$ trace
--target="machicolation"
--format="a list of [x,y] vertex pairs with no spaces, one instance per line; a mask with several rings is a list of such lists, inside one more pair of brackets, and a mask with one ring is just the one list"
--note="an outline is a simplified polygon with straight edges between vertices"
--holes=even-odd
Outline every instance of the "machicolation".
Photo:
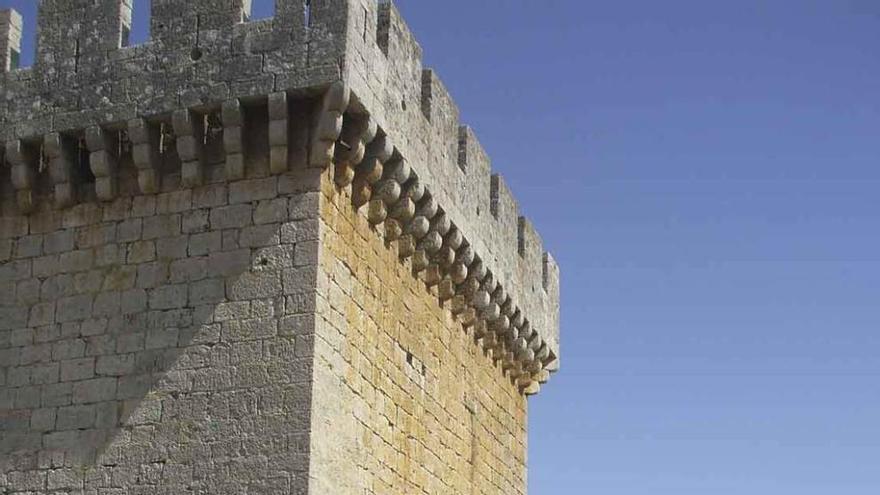
[[22,17],[10,9],[0,15],[0,493],[525,493],[526,401],[559,367],[559,269],[476,139],[435,72],[422,67],[420,48],[393,3],[373,0],[277,0],[275,17],[250,21],[250,0],[152,0],[149,42],[130,45],[132,0],[43,0],[38,3],[38,48],[33,66],[19,69]]

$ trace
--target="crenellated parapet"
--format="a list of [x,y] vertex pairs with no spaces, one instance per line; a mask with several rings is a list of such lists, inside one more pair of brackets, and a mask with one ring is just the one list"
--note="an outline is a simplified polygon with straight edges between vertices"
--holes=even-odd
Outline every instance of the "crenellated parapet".
[[[543,379],[559,366],[559,269],[552,256],[544,250],[542,241],[529,221],[520,215],[517,203],[502,177],[493,173],[490,161],[472,129],[461,124],[458,109],[436,72],[423,66],[421,49],[393,2],[366,2],[358,6],[366,9],[367,26],[363,27],[354,22],[349,28],[346,80],[359,100],[387,135],[393,137],[396,150],[445,214],[466,239],[467,244],[479,257],[489,276],[482,280],[482,287],[490,296],[491,303],[482,312],[493,317],[496,305],[504,318],[488,318],[489,326],[498,329],[494,336],[501,336],[503,353],[509,358],[511,353],[526,357],[537,354],[542,365],[536,375]],[[374,20],[376,28],[374,39],[371,27]],[[486,339],[491,348],[494,335]],[[481,292],[478,301],[486,301]]]
[[426,286],[525,393],[535,393],[559,364],[559,269],[530,222],[519,214],[517,203],[502,177],[493,173],[490,162],[473,131],[460,123],[458,109],[435,71],[422,67],[421,49],[392,3],[373,0],[276,0],[275,18],[250,21],[250,0],[152,0],[151,42],[129,47],[132,0],[43,0],[39,7],[37,55],[33,67],[16,69],[10,63],[20,42],[21,18],[13,11],[0,12],[0,119],[1,185],[0,208],[25,213],[42,207],[65,208],[84,201],[111,201],[123,194],[139,194],[247,178],[246,163],[256,155],[265,155],[267,174],[285,174],[294,163],[331,170],[337,188],[349,194],[353,204]]
[[[2,112],[11,124],[2,128],[3,142],[53,132],[75,132],[92,125],[118,126],[136,117],[162,118],[184,107],[206,111],[229,99],[263,97],[280,89],[320,87],[340,78],[343,51],[345,0],[316,1],[306,14],[302,0],[277,0],[277,17],[249,22],[250,2],[242,0],[156,0],[151,3],[151,42],[137,46],[129,46],[132,0],[44,0],[39,4],[37,42],[39,48],[33,67],[5,72],[4,88],[8,95]],[[2,41],[12,45],[20,36],[20,16],[9,10],[0,20],[0,34],[7,34]]]

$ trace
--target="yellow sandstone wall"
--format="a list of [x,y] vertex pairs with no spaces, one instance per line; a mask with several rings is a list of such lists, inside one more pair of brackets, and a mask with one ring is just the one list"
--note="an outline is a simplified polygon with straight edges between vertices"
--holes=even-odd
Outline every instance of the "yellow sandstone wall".
[[312,494],[520,494],[526,492],[526,400],[476,344],[424,284],[413,277],[409,261],[399,261],[395,244],[386,245],[380,233],[371,228],[364,215],[354,210],[347,192],[334,189],[329,171],[323,177],[320,215],[321,222],[318,285],[310,472]]

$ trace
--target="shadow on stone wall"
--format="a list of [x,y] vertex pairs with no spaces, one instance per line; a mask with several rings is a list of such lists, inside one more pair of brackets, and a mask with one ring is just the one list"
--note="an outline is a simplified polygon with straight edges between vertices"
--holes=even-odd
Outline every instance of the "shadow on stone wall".
[[[9,214],[15,210],[5,189],[0,220],[0,400],[0,493],[305,493],[307,485],[318,223],[319,170],[295,165],[289,174],[269,176],[264,137],[257,134],[250,143],[248,179],[227,184],[223,179],[222,155],[207,153],[206,186],[191,190],[179,189],[174,173],[163,176],[163,194],[138,196],[133,164],[123,162],[120,173],[121,200],[98,206],[87,183],[81,190],[81,204],[63,212],[46,207],[26,218]],[[38,182],[43,204],[50,205],[49,183]],[[169,171],[175,168],[173,155],[166,164]]]

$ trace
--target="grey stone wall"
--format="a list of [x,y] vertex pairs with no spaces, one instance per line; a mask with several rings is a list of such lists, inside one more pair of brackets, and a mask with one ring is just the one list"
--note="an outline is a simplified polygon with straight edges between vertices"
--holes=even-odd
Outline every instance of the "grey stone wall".
[[10,68],[11,51],[20,47],[21,19],[12,10],[0,13],[0,382],[0,485],[6,492],[177,493],[187,486],[199,493],[304,493],[307,489],[311,381],[318,250],[318,200],[322,174],[331,173],[335,188],[440,304],[521,394],[533,395],[559,366],[559,269],[501,178],[494,173],[472,129],[460,124],[456,106],[435,72],[422,68],[420,48],[392,3],[356,0],[277,0],[275,17],[251,22],[248,0],[152,0],[150,42],[126,47],[132,0],[44,0],[39,3],[37,55],[33,67]]
[[[558,311],[559,269],[528,221],[520,217],[515,200],[501,177],[493,174],[486,155],[472,131],[459,123],[458,110],[435,72],[422,68],[420,47],[392,3],[369,0],[314,0],[307,7],[301,0],[278,0],[276,18],[248,23],[248,1],[158,0],[152,3],[151,41],[143,46],[122,47],[122,33],[130,15],[130,0],[47,0],[40,3],[38,55],[34,68],[4,72],[2,86],[6,95],[0,107],[1,132],[7,155],[22,156],[34,169],[44,136],[53,132],[76,140],[90,127],[116,131],[137,118],[172,123],[172,115],[186,109],[196,121],[230,100],[246,101],[281,92],[311,94],[342,78],[354,96],[353,109],[367,114],[391,141],[396,155],[406,161],[478,255],[549,350],[552,371],[559,365]],[[10,176],[21,197],[40,179],[26,166]],[[64,185],[67,173],[60,171],[51,180]],[[200,170],[190,170],[191,182],[200,181]],[[8,34],[7,43],[15,43],[14,35]]]
[[249,163],[247,179],[231,183],[221,181],[191,189],[178,189],[174,175],[165,179],[165,191],[155,194],[128,194],[137,188],[133,177],[123,184],[121,198],[104,204],[84,203],[61,212],[45,207],[29,215],[0,216],[0,493],[144,494],[169,493],[306,493],[308,480],[311,381],[317,250],[317,170],[302,169],[280,176],[268,176],[265,160]]

